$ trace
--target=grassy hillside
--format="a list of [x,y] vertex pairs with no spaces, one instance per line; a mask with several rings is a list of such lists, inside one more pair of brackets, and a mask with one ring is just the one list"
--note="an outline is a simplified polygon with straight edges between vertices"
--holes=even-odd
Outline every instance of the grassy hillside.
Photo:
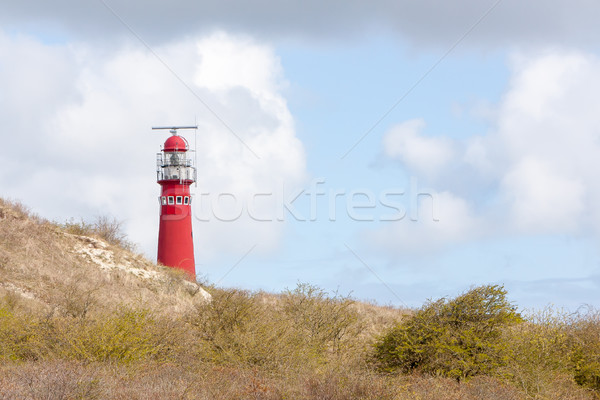
[[95,313],[110,310],[121,304],[134,304],[140,307],[151,307],[157,311],[167,313],[185,312],[204,298],[199,286],[187,282],[170,269],[160,267],[123,247],[126,243],[113,229],[119,225],[102,218],[96,226],[80,223],[57,224],[29,214],[22,205],[0,200],[0,293],[13,297],[17,296],[29,308],[38,312],[63,314],[81,318],[89,312]]
[[[523,316],[503,302],[501,287],[476,289],[454,299],[442,299],[425,305],[419,310],[404,310],[364,303],[304,283],[279,295],[207,286],[206,291],[174,271],[156,265],[131,251],[116,222],[101,218],[93,224],[77,223],[56,224],[30,214],[19,205],[0,199],[0,399],[333,399],[497,399],[595,399],[600,391],[600,317],[594,311],[568,316],[551,310]],[[492,304],[510,308],[512,315],[485,306]],[[495,290],[494,302],[488,301],[485,290]]]

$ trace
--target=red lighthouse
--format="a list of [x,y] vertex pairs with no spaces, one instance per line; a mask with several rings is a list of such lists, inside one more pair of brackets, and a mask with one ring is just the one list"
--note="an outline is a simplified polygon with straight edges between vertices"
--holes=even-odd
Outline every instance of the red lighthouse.
[[155,127],[151,129],[169,129],[172,135],[165,142],[161,152],[157,154],[157,181],[161,186],[161,194],[159,198],[160,208],[160,222],[158,240],[158,249],[157,262],[167,266],[182,269],[188,273],[189,277],[196,279],[193,243],[191,213],[191,202],[190,185],[196,181],[196,170],[191,160],[188,156],[189,145],[185,139],[177,134],[177,129],[197,129],[197,127],[185,127]]

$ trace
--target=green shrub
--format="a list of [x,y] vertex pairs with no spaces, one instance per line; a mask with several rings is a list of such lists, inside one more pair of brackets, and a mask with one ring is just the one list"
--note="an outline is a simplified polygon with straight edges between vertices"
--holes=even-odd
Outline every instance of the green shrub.
[[63,356],[88,361],[97,361],[130,362],[148,359],[158,355],[164,357],[164,350],[165,336],[161,334],[161,325],[153,319],[149,312],[145,310],[136,310],[128,308],[121,308],[112,315],[101,315],[96,319],[84,320],[80,322],[72,319],[61,319],[63,329],[69,330],[60,334],[64,342],[62,346],[64,352]]
[[505,379],[511,382],[528,395],[533,396],[546,397],[553,391],[556,381],[567,379],[571,374],[572,367],[571,360],[573,349],[573,338],[569,314],[562,311],[548,307],[542,310],[530,312],[525,318],[526,322],[512,327],[504,332],[506,342],[510,343],[510,351],[507,362],[497,373]]
[[442,299],[428,303],[407,319],[379,339],[375,346],[375,359],[382,370],[407,372],[416,371],[453,378],[460,380],[471,376],[490,373],[506,362],[509,351],[509,344],[502,338],[502,330],[523,320],[514,307],[506,298],[506,292],[502,286],[488,285],[475,288],[451,300]]
[[501,372],[502,376],[515,384],[526,393],[532,396],[548,396],[557,380],[570,381],[586,388],[600,392],[600,314],[592,308],[572,313],[548,307],[542,310],[530,313],[526,318],[527,322],[506,331],[506,339],[510,344],[511,351],[509,361]]
[[196,350],[200,358],[221,364],[232,364],[241,363],[251,365],[276,366],[285,354],[279,351],[285,339],[285,331],[275,315],[274,311],[262,304],[256,295],[244,290],[231,289],[226,291],[214,288],[211,292],[212,298],[210,302],[198,304],[196,312],[189,317],[188,321],[194,329],[198,338],[196,345]]
[[33,317],[33,315],[17,313],[5,305],[0,305],[0,359],[17,361],[28,360],[37,360],[44,356],[48,353],[46,332],[48,327],[45,320]]
[[230,364],[241,363],[276,370],[313,366],[328,362],[333,357],[347,351],[348,341],[358,329],[356,312],[350,308],[352,300],[341,296],[328,297],[322,289],[306,284],[299,284],[296,289],[287,291],[280,296],[274,296],[233,289],[228,290],[212,289],[212,302],[200,304],[195,314],[191,315],[188,322],[194,327],[199,339],[195,344],[201,358],[222,364]]
[[350,307],[355,302],[348,297],[337,294],[330,296],[323,290],[315,286],[300,282],[294,290],[286,290],[282,297],[282,307],[283,315],[289,325],[294,327],[294,333],[296,340],[300,342],[305,349],[312,352],[316,356],[322,355],[328,352],[339,354],[346,343],[346,339],[357,334],[357,324],[358,316],[355,310]]
[[87,236],[91,236],[94,234],[93,229],[93,224],[87,223],[82,219],[78,222],[71,218],[63,224],[59,224],[59,227],[66,232],[74,235]]
[[22,320],[15,316],[9,307],[3,306],[0,309],[0,357],[3,359],[17,360],[22,358],[21,344],[28,341],[28,336],[24,328]]
[[572,326],[574,341],[574,349],[571,359],[573,367],[575,381],[582,386],[592,389],[600,394],[600,311],[589,308],[586,313],[578,313]]

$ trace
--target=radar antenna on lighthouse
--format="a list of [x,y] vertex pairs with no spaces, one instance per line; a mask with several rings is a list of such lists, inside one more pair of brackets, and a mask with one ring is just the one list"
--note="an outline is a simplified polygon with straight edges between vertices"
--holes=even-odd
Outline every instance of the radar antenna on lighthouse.
[[152,130],[169,130],[173,135],[177,135],[177,131],[180,129],[192,129],[197,130],[199,126],[163,126],[161,127],[152,127]]
[[189,150],[188,141],[177,133],[179,129],[197,129],[197,126],[165,126],[163,127],[152,127],[153,130],[169,130],[172,135],[165,142],[161,151],[157,155],[157,181],[161,186],[161,194],[159,198],[160,210],[160,220],[158,242],[157,262],[167,266],[184,270],[194,280],[196,275],[194,257],[191,214],[191,207],[192,197],[190,191],[190,185],[196,181],[196,169],[191,158],[186,155]]

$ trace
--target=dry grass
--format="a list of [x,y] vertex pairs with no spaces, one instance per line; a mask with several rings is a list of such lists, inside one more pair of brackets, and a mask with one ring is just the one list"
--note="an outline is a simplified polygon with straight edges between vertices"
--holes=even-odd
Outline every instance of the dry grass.
[[[204,301],[202,296],[196,296],[199,288],[195,288],[180,275],[170,269],[158,266],[141,256],[96,237],[81,236],[65,231],[62,226],[30,215],[23,206],[0,199],[0,294],[8,292],[25,294],[23,301],[32,310],[82,317],[91,313],[107,311],[125,303],[142,308],[152,308],[168,314],[185,312],[194,308],[196,303]],[[121,237],[113,231],[112,236]]]
[[242,399],[279,400],[286,399],[329,400],[361,399],[370,400],[515,400],[524,398],[517,390],[496,380],[488,378],[477,379],[460,385],[452,380],[413,376],[386,377],[366,373],[358,374],[340,371],[327,371],[323,373],[309,373],[285,378],[269,375],[258,370],[202,365],[190,368],[169,364],[146,364],[133,367],[113,366],[102,364],[85,364],[78,362],[54,361],[4,366],[0,368],[0,386],[5,389],[0,399],[74,399],[78,398],[93,399],[191,399],[224,400]]
[[507,400],[524,399],[583,400],[599,398],[593,386],[600,383],[600,317],[594,310],[574,316],[550,312],[528,317],[528,322],[506,330],[506,340],[512,344],[509,363],[497,374],[460,381],[426,375],[377,373],[372,362],[373,346],[378,337],[402,321],[411,311],[357,302],[346,296],[330,294],[306,283],[280,294],[256,293],[240,290],[211,287],[212,301],[205,301],[198,287],[186,282],[182,274],[158,266],[124,248],[76,230],[30,215],[23,206],[0,199],[0,399],[290,399]]

